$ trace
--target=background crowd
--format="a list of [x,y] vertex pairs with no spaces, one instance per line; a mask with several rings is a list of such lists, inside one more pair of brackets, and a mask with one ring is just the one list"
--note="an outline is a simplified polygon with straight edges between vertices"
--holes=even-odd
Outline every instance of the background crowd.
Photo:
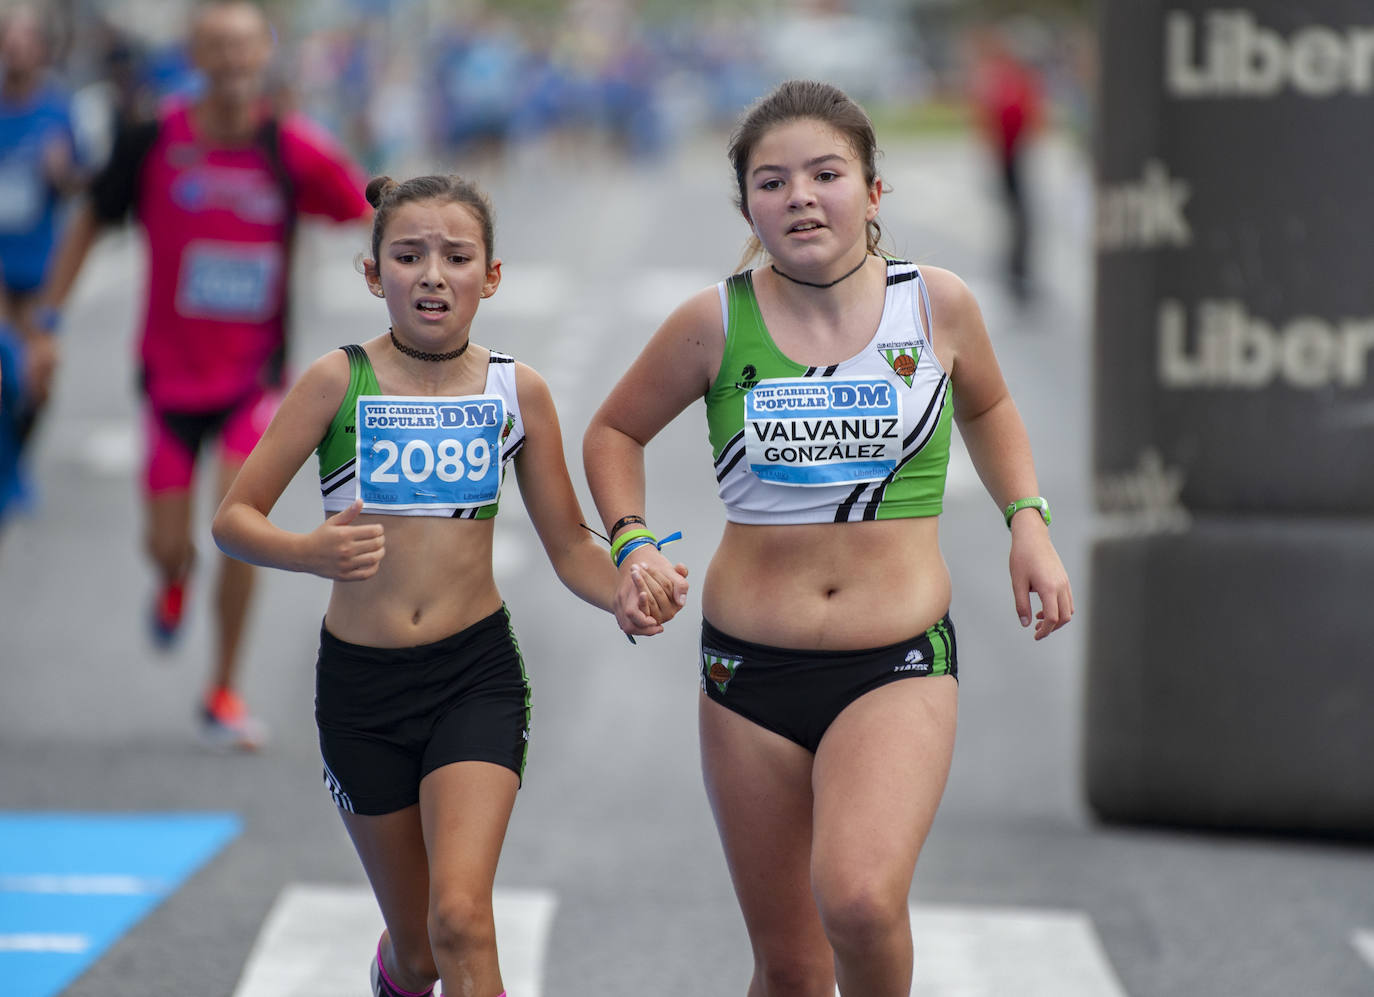
[[[667,4],[648,0],[516,0],[509,2],[406,0],[270,0],[265,4],[277,34],[276,83],[286,98],[337,135],[369,169],[396,168],[397,162],[444,160],[558,138],[609,144],[637,157],[662,156],[700,131],[728,126],[740,109],[779,79],[798,76],[829,79],[883,116],[919,124],[957,125],[967,121],[970,74],[978,70],[973,28],[996,21],[1022,59],[1042,76],[1057,121],[1082,132],[1087,124],[1092,26],[1077,2],[1044,0],[1041,14],[1003,17],[997,3],[950,0],[815,0],[799,3],[758,0],[742,3]],[[53,35],[55,68],[78,97],[79,131],[97,157],[109,128],[101,118],[111,107],[122,113],[146,113],[166,96],[193,91],[197,84],[186,57],[183,31],[189,0],[54,0],[43,6]]]

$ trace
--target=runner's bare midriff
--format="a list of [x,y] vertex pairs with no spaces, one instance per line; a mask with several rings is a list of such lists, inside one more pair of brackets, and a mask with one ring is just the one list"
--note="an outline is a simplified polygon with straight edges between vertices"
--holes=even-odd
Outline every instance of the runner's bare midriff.
[[325,624],[332,635],[351,643],[376,647],[406,647],[440,640],[488,616],[502,605],[491,570],[494,521],[363,515],[356,522],[376,522],[384,525],[385,553],[377,573],[364,581],[335,582]]
[[738,638],[784,648],[853,649],[883,646],[921,633],[945,614],[950,602],[950,577],[938,545],[938,519],[934,517],[856,523],[755,526],[727,523],[722,541],[707,572],[702,595],[703,615],[716,627]]

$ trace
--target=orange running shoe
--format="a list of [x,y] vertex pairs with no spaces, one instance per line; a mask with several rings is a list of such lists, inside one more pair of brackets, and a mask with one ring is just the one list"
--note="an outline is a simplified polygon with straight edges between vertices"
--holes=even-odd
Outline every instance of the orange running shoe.
[[231,689],[220,687],[209,694],[201,705],[201,738],[209,748],[222,751],[256,751],[266,743],[266,727],[249,714],[241,698]]

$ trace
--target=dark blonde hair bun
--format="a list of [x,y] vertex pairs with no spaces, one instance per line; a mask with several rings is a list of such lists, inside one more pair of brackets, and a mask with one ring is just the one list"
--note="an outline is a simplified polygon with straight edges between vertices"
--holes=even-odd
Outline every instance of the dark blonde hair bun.
[[367,185],[365,191],[365,198],[374,209],[379,207],[384,197],[392,190],[398,186],[397,182],[389,176],[379,176],[372,179]]

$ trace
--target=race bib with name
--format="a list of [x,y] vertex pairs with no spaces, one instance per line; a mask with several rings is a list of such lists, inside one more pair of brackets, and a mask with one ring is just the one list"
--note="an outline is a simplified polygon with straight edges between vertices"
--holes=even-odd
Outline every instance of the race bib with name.
[[263,321],[275,313],[282,257],[282,248],[274,244],[252,245],[235,245],[210,241],[200,241],[189,243],[183,254],[176,298],[177,311],[184,316],[229,321]]
[[751,471],[762,480],[783,485],[814,486],[880,481],[894,471],[901,451],[901,397],[892,383],[881,378],[858,377],[854,378],[781,378],[761,380],[745,397],[745,421],[746,453]]
[[440,508],[469,508],[491,504],[498,499],[501,482],[500,434],[506,418],[505,401],[499,394],[445,398],[401,396],[359,396],[356,406],[358,489],[366,511],[380,512]]

